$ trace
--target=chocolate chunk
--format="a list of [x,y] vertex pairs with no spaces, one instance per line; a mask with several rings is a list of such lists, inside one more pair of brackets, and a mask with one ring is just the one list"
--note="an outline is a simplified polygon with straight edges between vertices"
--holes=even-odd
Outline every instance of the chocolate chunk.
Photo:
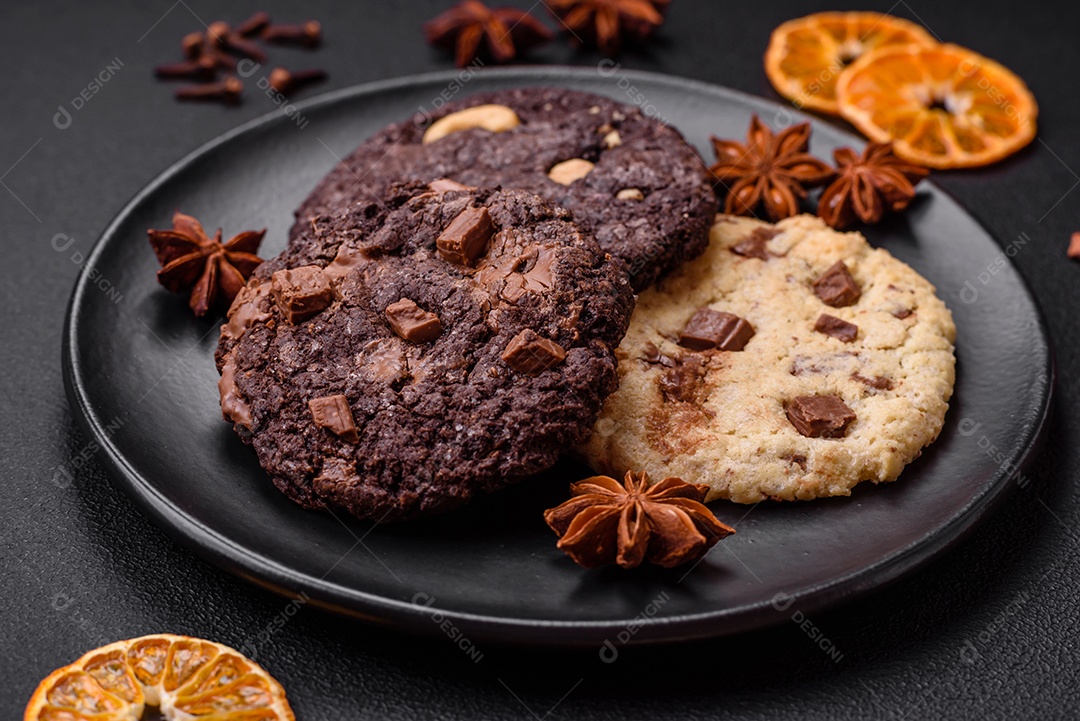
[[834,307],[843,307],[852,305],[861,297],[860,289],[843,261],[838,261],[813,282],[813,289],[816,295],[827,305]]
[[852,373],[851,378],[868,386],[878,390],[892,390],[894,385],[891,379],[881,376],[876,376],[872,378],[866,377],[858,373]]
[[251,430],[253,423],[250,406],[241,395],[236,385],[237,364],[233,352],[229,352],[225,357],[221,370],[221,375],[218,384],[222,414],[224,419],[247,429]]
[[319,313],[334,301],[334,293],[329,277],[317,266],[303,266],[298,268],[275,271],[272,277],[272,294],[279,309],[289,323],[296,324]]
[[539,373],[562,362],[566,355],[564,349],[556,343],[541,337],[531,330],[527,329],[517,334],[509,343],[502,354],[502,359],[513,369],[523,373],[532,374]]
[[346,396],[342,394],[311,399],[308,403],[315,424],[320,427],[326,428],[349,443],[357,443],[359,439],[353,416]]
[[910,309],[899,309],[893,311],[892,314],[895,317],[902,320],[908,318],[915,312]]
[[676,366],[676,360],[667,355],[662,353],[656,345],[651,342],[647,342],[643,348],[644,355],[639,359],[650,364],[658,364],[670,368]]
[[698,404],[702,400],[703,392],[703,381],[706,370],[700,356],[691,355],[682,359],[672,368],[664,372],[658,380],[658,386],[666,401],[675,401]]
[[[557,249],[550,245],[538,245],[524,249],[520,254],[499,256],[485,259],[479,264],[475,279],[480,285],[487,287],[500,298],[511,303],[516,303],[527,293],[546,293],[554,287],[554,263],[558,258]],[[496,248],[504,243],[501,232],[495,236]]]
[[271,294],[272,290],[271,284],[264,280],[250,281],[248,285],[241,289],[234,300],[228,314],[228,322],[221,327],[221,339],[239,340],[249,328],[258,323],[262,323],[270,319],[270,313],[261,310],[261,300]]
[[699,308],[680,333],[679,340],[680,345],[696,351],[701,351],[715,348],[726,351],[741,351],[755,332],[752,326],[745,320],[729,313],[716,311],[708,308]]
[[746,257],[751,257],[763,260],[769,260],[770,254],[766,247],[767,241],[777,235],[779,231],[773,228],[757,228],[743,240],[729,249],[734,253]]
[[409,299],[404,298],[386,307],[385,315],[394,333],[405,340],[415,343],[426,343],[434,340],[440,336],[442,331],[441,322],[436,314],[422,310],[416,303]]
[[437,239],[437,247],[443,258],[449,262],[469,266],[485,253],[495,229],[490,215],[486,207],[469,207],[459,213],[442,232]]
[[841,438],[845,435],[847,427],[857,416],[838,396],[824,395],[815,396],[800,396],[793,399],[785,406],[786,414],[788,419],[798,432],[805,437]]
[[401,378],[407,373],[407,359],[403,346],[391,338],[379,338],[364,344],[362,360],[364,373],[370,377],[386,382],[392,382]]
[[356,476],[355,462],[333,457],[325,461],[319,474],[314,480],[314,486],[321,491],[342,484],[347,483]]
[[371,261],[369,254],[362,249],[353,246],[346,242],[341,244],[333,261],[325,267],[324,273],[333,280],[341,280],[357,268]]
[[846,343],[850,343],[856,339],[858,331],[858,326],[831,315],[827,314],[821,314],[815,323],[814,330],[823,333]]

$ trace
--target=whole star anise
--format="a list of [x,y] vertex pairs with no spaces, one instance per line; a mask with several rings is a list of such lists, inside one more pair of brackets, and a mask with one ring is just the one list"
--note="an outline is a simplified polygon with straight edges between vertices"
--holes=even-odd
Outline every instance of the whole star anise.
[[927,169],[900,159],[893,152],[891,143],[869,142],[861,155],[850,148],[840,148],[834,151],[834,158],[839,176],[823,191],[818,204],[818,215],[831,226],[838,229],[848,227],[857,219],[867,224],[877,223],[887,211],[898,212],[906,208],[915,196],[915,184],[928,175]]
[[483,54],[498,62],[505,62],[514,58],[517,54],[549,41],[553,36],[552,32],[529,13],[516,8],[506,7],[493,9],[478,0],[465,0],[424,24],[424,31],[428,42],[433,45],[455,51],[455,65],[462,67]]
[[222,230],[218,229],[214,239],[208,237],[199,221],[190,216],[177,212],[173,216],[173,228],[168,230],[147,230],[153,249],[162,267],[157,274],[158,281],[168,290],[177,293],[191,288],[189,305],[196,316],[203,316],[216,304],[226,305],[232,301],[258,265],[264,261],[255,254],[267,230],[242,232],[222,244]]
[[811,129],[809,123],[794,124],[776,135],[754,114],[745,143],[711,137],[717,160],[710,168],[714,175],[728,190],[724,212],[739,215],[754,215],[758,207],[763,207],[768,219],[774,222],[799,213],[799,200],[807,197],[807,189],[825,184],[836,175],[827,163],[807,153]]
[[567,27],[575,41],[595,44],[604,54],[613,55],[619,51],[624,40],[642,42],[648,38],[656,28],[663,24],[663,15],[672,0],[548,0],[546,4],[551,12]]
[[667,478],[650,487],[644,472],[638,475],[628,471],[623,484],[608,476],[596,476],[571,485],[572,498],[555,508],[545,511],[545,521],[561,537],[556,545],[582,567],[591,568],[613,563],[625,568],[635,568],[646,559],[656,565],[670,568],[699,558],[721,539],[735,532],[732,528],[720,522],[702,502],[708,491],[708,486],[689,484],[678,478]]

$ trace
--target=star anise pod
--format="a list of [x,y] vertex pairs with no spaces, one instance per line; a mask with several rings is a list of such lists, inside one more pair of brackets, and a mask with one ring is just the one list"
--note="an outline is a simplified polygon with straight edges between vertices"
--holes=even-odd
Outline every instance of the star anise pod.
[[264,261],[255,254],[267,230],[242,232],[222,244],[222,230],[218,229],[214,239],[208,237],[199,221],[190,216],[177,212],[173,216],[173,228],[168,230],[147,230],[153,249],[162,267],[157,274],[158,281],[168,290],[177,293],[191,288],[189,305],[196,316],[202,316],[217,304],[226,305],[232,301],[258,265]]
[[478,0],[465,0],[424,24],[424,31],[429,44],[455,51],[455,62],[458,67],[464,67],[481,55],[489,57],[496,62],[505,62],[533,47],[549,41],[553,36],[552,32],[529,13],[516,8],[506,7],[493,9]]
[[728,190],[724,212],[739,215],[754,215],[758,207],[763,207],[768,219],[774,222],[799,213],[799,200],[807,198],[807,189],[825,184],[836,175],[827,163],[807,153],[811,131],[809,123],[794,124],[776,135],[754,114],[745,143],[711,137],[717,160],[710,168],[714,175]]
[[860,156],[852,148],[841,148],[834,151],[834,158],[839,176],[823,191],[818,203],[818,215],[834,228],[844,228],[859,220],[867,224],[877,223],[887,211],[898,212],[906,208],[915,196],[915,184],[928,175],[927,169],[900,159],[893,152],[891,143],[869,142]]
[[670,568],[699,558],[721,539],[735,532],[733,528],[721,523],[703,503],[709,487],[699,484],[689,484],[678,478],[667,478],[650,487],[644,472],[638,475],[628,471],[623,484],[608,476],[596,476],[571,485],[572,499],[544,513],[545,521],[561,537],[556,545],[582,567],[591,568],[613,563],[625,568],[635,568],[646,559],[656,565]]
[[672,0],[547,0],[546,4],[551,12],[566,26],[576,41],[594,43],[606,56],[618,53],[624,40],[643,42],[664,22],[663,14]]

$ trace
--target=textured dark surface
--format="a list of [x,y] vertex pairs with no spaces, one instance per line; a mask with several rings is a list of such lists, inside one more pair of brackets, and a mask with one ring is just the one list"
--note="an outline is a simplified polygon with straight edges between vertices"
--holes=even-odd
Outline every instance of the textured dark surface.
[[[614,351],[628,324],[634,298],[623,270],[568,218],[570,213],[522,190],[429,192],[426,185],[415,183],[372,202],[362,202],[312,220],[283,255],[259,267],[255,277],[268,289],[275,271],[314,265],[335,273],[339,300],[300,325],[287,322],[269,295],[250,285],[230,317],[260,316],[238,338],[224,330],[218,353],[250,407],[251,423],[238,432],[252,444],[278,488],[306,507],[342,508],[361,518],[389,521],[439,513],[552,466],[563,450],[587,439],[605,398],[617,385]],[[436,239],[458,214],[477,207],[488,212],[495,235],[473,267],[447,262],[436,248]],[[501,357],[513,338],[526,328],[558,344],[567,354],[562,362],[537,374],[525,374],[511,368]],[[394,335],[384,318],[385,308],[405,298],[438,317],[442,332],[428,343],[410,343]],[[359,442],[349,442],[310,423],[309,399],[344,393],[359,431]],[[350,271],[337,271],[335,256],[356,264]]]
[[[635,106],[613,102],[609,98],[555,89],[529,89],[492,93],[479,93],[392,125],[365,142],[330,173],[300,206],[293,236],[304,228],[309,216],[380,195],[389,184],[402,179],[426,181],[444,176],[469,185],[498,185],[529,190],[571,211],[579,225],[596,236],[601,248],[624,261],[635,288],[640,290],[677,265],[702,253],[707,242],[707,229],[717,205],[708,171],[678,133]],[[522,121],[517,127],[496,135],[485,131],[457,132],[431,143],[423,144],[427,124],[472,106],[495,104],[510,107]],[[554,165],[572,159],[584,159],[596,165],[586,176],[566,186],[553,181],[546,175]],[[619,199],[617,192],[633,188],[643,192],[643,199]],[[618,145],[604,142],[611,131],[619,135]]]
[[[418,24],[445,6],[443,2],[319,4],[290,9],[283,4],[131,3],[119,5],[7,4],[0,8],[4,97],[17,102],[5,115],[0,202],[5,231],[5,343],[0,346],[4,475],[0,490],[0,583],[7,594],[0,668],[5,676],[0,709],[15,717],[39,678],[92,645],[162,629],[208,636],[239,646],[247,644],[284,682],[301,718],[758,718],[1071,718],[1080,702],[1077,540],[1080,412],[1080,339],[1075,316],[1080,297],[1080,266],[1063,260],[1068,233],[1076,229],[1075,190],[1080,151],[1073,134],[1080,101],[1062,70],[1080,65],[1080,19],[1071,5],[902,3],[895,12],[921,18],[936,34],[993,56],[1023,75],[1042,104],[1040,140],[1018,157],[988,170],[934,176],[987,225],[1037,292],[1057,345],[1061,383],[1047,446],[1021,489],[963,545],[906,581],[854,604],[812,617],[810,627],[842,655],[830,656],[795,623],[730,640],[660,649],[622,649],[615,664],[602,664],[595,651],[570,654],[484,647],[478,664],[448,639],[419,640],[340,620],[275,597],[214,569],[164,537],[105,477],[87,440],[77,433],[62,390],[59,353],[64,302],[89,247],[127,198],[183,154],[243,121],[274,109],[271,100],[252,92],[242,108],[180,106],[148,80],[151,65],[172,59],[176,38],[199,25],[187,7],[208,22],[221,12],[233,21],[264,7],[283,20],[315,15],[342,28],[315,57],[279,50],[288,66],[322,65],[331,71],[331,87],[449,66],[446,58],[422,46]],[[778,2],[750,7],[679,0],[650,54],[624,57],[623,64],[707,80],[772,97],[759,62],[770,28],[794,15],[835,6],[808,2]],[[594,66],[599,57],[557,45],[537,53],[538,59]],[[123,65],[78,111],[70,103],[106,65]],[[970,282],[982,294],[994,293],[994,269],[973,263]],[[72,113],[64,130],[52,123],[59,104]]]

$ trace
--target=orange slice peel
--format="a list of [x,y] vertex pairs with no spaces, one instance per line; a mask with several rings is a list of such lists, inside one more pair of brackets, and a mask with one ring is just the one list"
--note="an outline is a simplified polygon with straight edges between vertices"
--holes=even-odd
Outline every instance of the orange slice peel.
[[1034,97],[1022,80],[1004,66],[958,45],[944,44],[928,48],[913,46],[881,48],[863,56],[845,70],[836,86],[837,98],[842,115],[870,139],[879,142],[892,142],[897,155],[913,163],[939,169],[973,167],[994,163],[1026,146],[1035,137],[1038,109]]
[[836,98],[836,83],[846,67],[867,53],[880,48],[913,45],[931,47],[937,42],[923,27],[908,20],[876,12],[821,12],[785,22],[773,31],[765,56],[766,74],[777,91],[797,106],[831,114],[840,114]]
[[55,671],[41,682],[26,707],[23,721],[137,721],[148,706],[159,707],[161,716],[169,721],[197,718],[201,721],[295,721],[282,686],[260,666],[232,648],[202,639],[166,634],[160,634],[119,641],[90,651],[74,662]]

